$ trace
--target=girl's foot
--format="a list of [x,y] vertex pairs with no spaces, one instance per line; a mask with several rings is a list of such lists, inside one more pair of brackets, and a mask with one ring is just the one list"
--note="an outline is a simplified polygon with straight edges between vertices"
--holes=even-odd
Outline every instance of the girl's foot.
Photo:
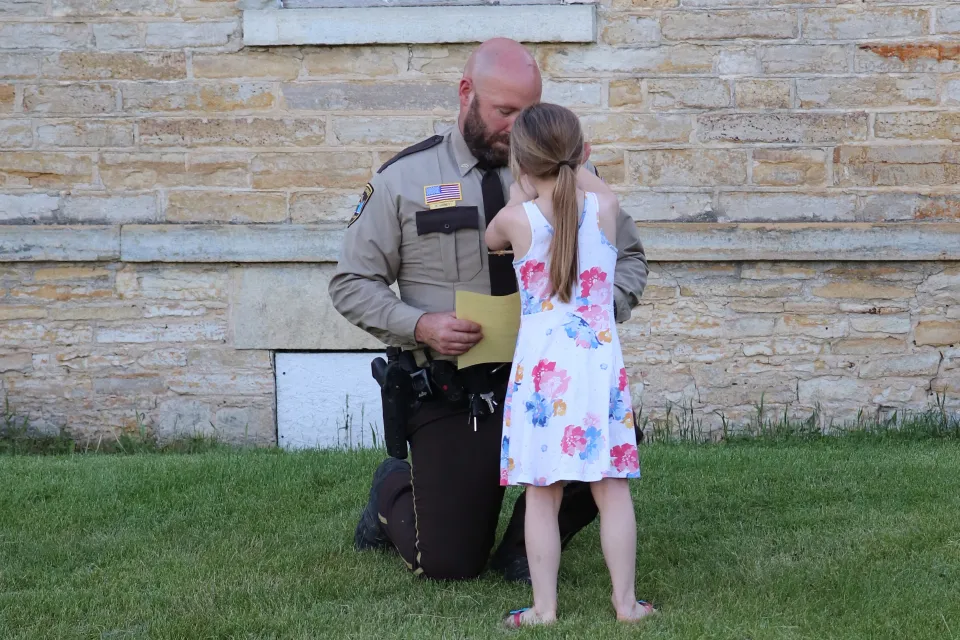
[[617,620],[621,622],[636,622],[658,612],[651,604],[642,600],[638,600],[630,611],[622,612],[617,612]]
[[512,611],[503,621],[504,626],[511,629],[516,629],[524,626],[528,626],[550,624],[556,621],[555,616],[540,616],[530,607]]

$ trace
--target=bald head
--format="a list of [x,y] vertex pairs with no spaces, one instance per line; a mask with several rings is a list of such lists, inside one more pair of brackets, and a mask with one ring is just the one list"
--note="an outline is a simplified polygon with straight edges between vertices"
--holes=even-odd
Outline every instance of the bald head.
[[460,106],[459,127],[476,158],[489,166],[506,165],[509,149],[509,136],[514,120],[523,109],[540,101],[542,89],[541,75],[534,57],[518,42],[505,38],[494,38],[483,43],[472,53],[465,66],[459,89]]

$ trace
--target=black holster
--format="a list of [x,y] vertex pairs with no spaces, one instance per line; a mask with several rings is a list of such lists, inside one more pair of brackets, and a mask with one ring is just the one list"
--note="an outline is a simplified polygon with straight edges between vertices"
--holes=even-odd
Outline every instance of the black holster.
[[410,417],[419,407],[419,402],[414,391],[414,385],[410,375],[402,366],[399,357],[399,349],[391,347],[387,349],[387,360],[376,358],[371,363],[372,375],[381,387],[381,402],[382,406],[385,444],[389,455],[402,460],[407,458],[407,424]]

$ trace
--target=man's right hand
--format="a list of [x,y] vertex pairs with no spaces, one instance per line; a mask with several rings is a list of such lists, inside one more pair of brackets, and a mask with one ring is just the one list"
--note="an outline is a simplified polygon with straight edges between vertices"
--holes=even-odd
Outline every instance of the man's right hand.
[[421,316],[415,328],[415,339],[421,343],[425,343],[437,353],[445,355],[461,355],[465,353],[482,339],[481,325],[470,321],[458,319],[453,311],[444,313],[427,313]]

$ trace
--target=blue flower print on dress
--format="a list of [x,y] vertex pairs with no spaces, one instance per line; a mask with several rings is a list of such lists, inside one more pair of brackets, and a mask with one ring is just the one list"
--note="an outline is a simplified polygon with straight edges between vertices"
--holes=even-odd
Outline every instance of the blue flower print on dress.
[[620,422],[624,420],[626,415],[627,409],[623,393],[617,387],[612,387],[610,391],[610,412],[609,416],[610,420]]
[[585,431],[584,436],[587,440],[587,444],[584,451],[580,453],[580,458],[588,462],[596,462],[599,458],[599,453],[603,438],[602,433],[598,428],[591,426]]
[[550,416],[550,406],[547,400],[538,392],[534,392],[526,403],[526,411],[530,416],[531,421],[534,426],[545,427]]
[[595,349],[599,347],[600,343],[596,333],[584,319],[575,314],[569,313],[567,315],[570,319],[563,325],[565,329],[567,336],[574,339],[577,346],[589,349]]

